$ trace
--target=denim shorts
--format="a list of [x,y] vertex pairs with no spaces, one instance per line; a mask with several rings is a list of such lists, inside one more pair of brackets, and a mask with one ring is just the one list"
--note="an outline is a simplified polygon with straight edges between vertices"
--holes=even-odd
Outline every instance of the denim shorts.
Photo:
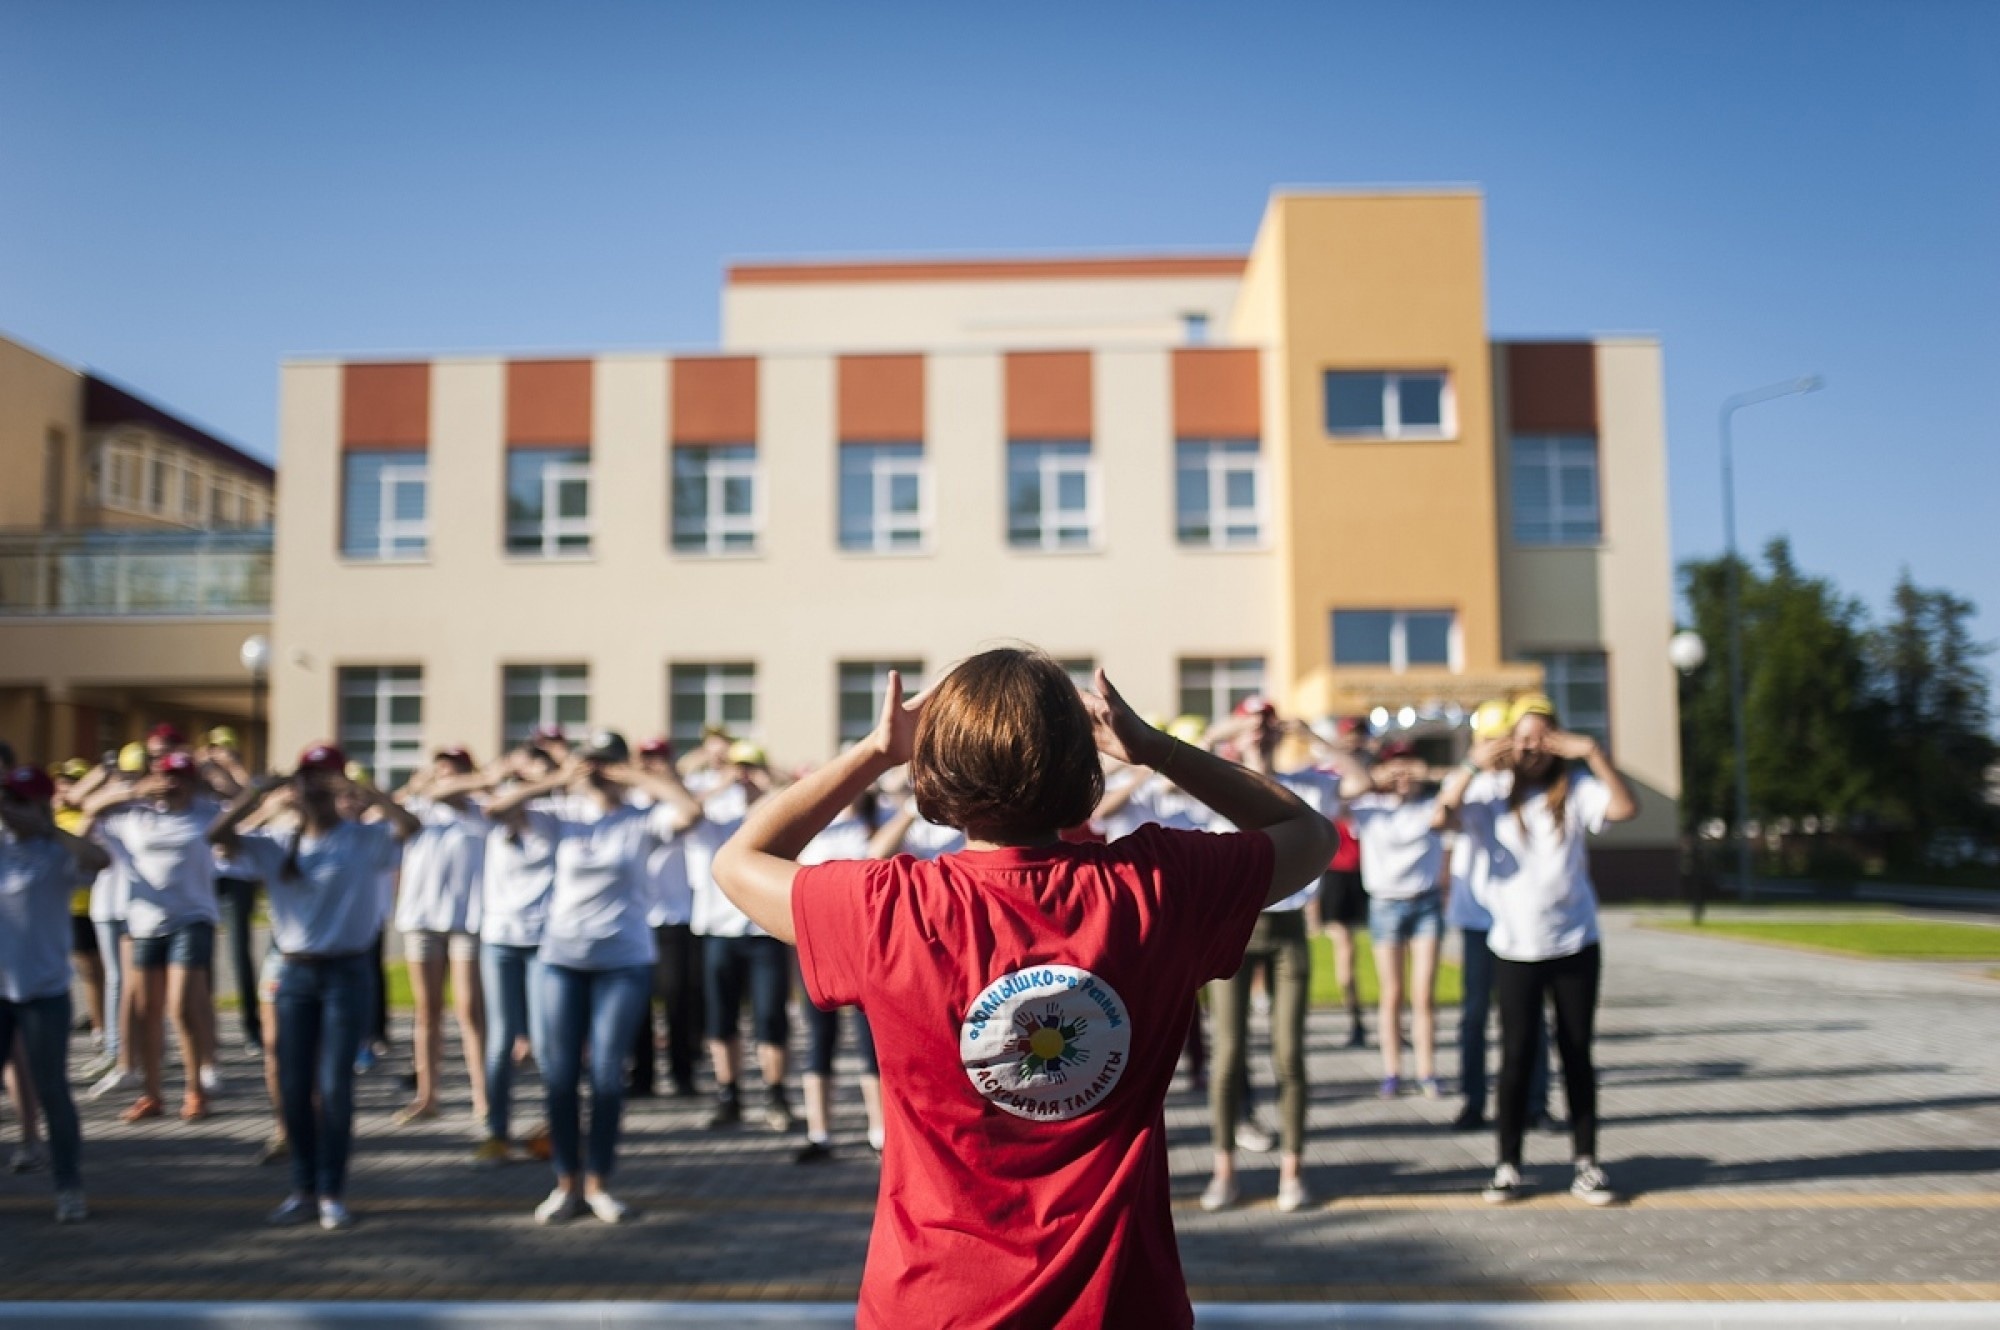
[[138,969],[155,969],[169,966],[190,969],[207,969],[212,963],[216,928],[214,924],[205,921],[185,924],[169,933],[158,937],[131,939],[132,964]]
[[403,947],[406,961],[423,963],[440,956],[447,956],[454,961],[476,961],[479,956],[479,939],[477,935],[463,932],[448,932],[429,930],[414,930],[403,934]]
[[1409,898],[1392,898],[1370,897],[1368,925],[1372,943],[1376,945],[1405,944],[1417,938],[1436,938],[1442,935],[1443,923],[1441,892],[1434,888]]

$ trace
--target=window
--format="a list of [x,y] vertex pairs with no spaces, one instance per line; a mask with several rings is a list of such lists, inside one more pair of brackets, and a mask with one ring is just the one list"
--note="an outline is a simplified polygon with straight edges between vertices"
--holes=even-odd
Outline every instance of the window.
[[1455,435],[1454,406],[1446,373],[1368,372],[1328,371],[1324,377],[1326,430],[1332,436],[1386,439],[1444,439]]
[[209,525],[218,526],[229,524],[231,520],[228,516],[228,500],[231,493],[220,480],[212,482],[209,487]]
[[1198,312],[1187,312],[1182,314],[1183,341],[1190,346],[1206,344],[1209,340],[1210,319],[1208,313]]
[[921,550],[927,542],[928,500],[923,451],[921,444],[900,443],[896,444],[843,444],[839,450],[839,546],[845,550],[884,552]]
[[206,486],[200,473],[192,466],[181,471],[180,500],[181,520],[192,525],[200,525],[203,518],[203,502],[206,492]]
[[755,666],[748,663],[675,664],[670,667],[669,734],[678,751],[687,752],[699,744],[707,726],[720,726],[733,737],[745,737],[755,730]]
[[1554,704],[1564,729],[1589,735],[1609,747],[1608,664],[1606,653],[1599,651],[1567,651],[1563,652],[1529,652],[1527,658],[1541,665],[1544,672],[1544,690]]
[[545,557],[588,554],[590,547],[589,454],[583,449],[519,449],[510,451],[507,458],[506,545],[507,553]]
[[[403,451],[355,452],[344,454],[342,553],[346,558],[376,560],[422,559],[428,551],[427,488],[427,458],[423,453]],[[239,493],[232,518],[241,518],[241,497]]]
[[1008,537],[1011,547],[1048,550],[1092,548],[1096,542],[1096,465],[1088,442],[1013,442],[1008,445]]
[[1061,658],[1058,662],[1075,685],[1081,690],[1087,691],[1093,688],[1096,665],[1095,658]]
[[672,507],[672,546],[676,552],[715,554],[755,552],[757,536],[756,449],[750,445],[680,446],[673,448]]
[[1230,714],[1239,703],[1265,692],[1265,671],[1263,658],[1248,657],[1217,659],[1187,659],[1180,662],[1179,713],[1211,721]]
[[873,730],[879,719],[887,689],[887,676],[892,669],[901,672],[906,697],[921,688],[922,662],[906,660],[901,661],[843,662],[839,665],[838,684],[838,722],[837,745],[843,748],[864,738]]
[[538,726],[559,726],[566,737],[574,740],[583,737],[589,729],[589,700],[588,667],[583,665],[505,666],[503,673],[503,747],[512,747],[528,741]]
[[1438,666],[1459,669],[1460,654],[1454,611],[1405,610],[1335,610],[1332,615],[1333,659],[1336,666],[1375,666],[1399,672],[1413,666]]
[[1591,435],[1541,436],[1516,436],[1511,448],[1511,491],[1514,541],[1524,545],[1594,545],[1601,540],[1597,439]]
[[1181,441],[1176,444],[1177,536],[1181,544],[1223,548],[1260,546],[1263,540],[1261,458],[1258,440]]
[[152,453],[147,456],[145,510],[155,513],[164,513],[167,503],[169,461],[163,454]]
[[339,706],[338,743],[350,759],[369,770],[379,788],[394,789],[405,783],[422,763],[423,719],[422,670],[417,667],[343,668],[338,673]]

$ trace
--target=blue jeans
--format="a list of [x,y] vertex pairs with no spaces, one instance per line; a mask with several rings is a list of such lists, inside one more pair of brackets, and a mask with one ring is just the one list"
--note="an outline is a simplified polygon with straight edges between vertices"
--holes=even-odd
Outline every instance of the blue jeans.
[[315,959],[285,958],[280,972],[276,1005],[278,1074],[282,1117],[291,1148],[293,1191],[333,1199],[343,1197],[352,1137],[354,1056],[367,1024],[372,1002],[372,954],[360,954]]
[[543,1055],[544,1043],[538,1021],[540,966],[537,947],[483,943],[479,954],[487,1024],[486,1067],[488,1105],[486,1128],[490,1138],[509,1140],[514,1044],[523,1035],[527,1036],[539,1062]]
[[729,1042],[738,1039],[742,1001],[747,987],[751,1001],[753,1033],[757,1044],[786,1048],[789,1038],[788,1001],[792,974],[797,968],[793,948],[775,937],[756,935],[739,937],[708,936],[704,938],[703,970],[708,1039]]
[[46,1123],[57,1190],[81,1189],[81,1135],[78,1115],[69,1088],[66,1062],[72,1011],[70,994],[66,992],[18,1003],[0,1000],[0,1063],[10,1057],[17,1031],[23,1042],[27,1073],[39,1098]]
[[[1465,1104],[1484,1115],[1487,1095],[1487,1034],[1495,981],[1494,956],[1489,947],[1487,930],[1462,929],[1463,991],[1459,1032],[1460,1083]],[[1530,1068],[1529,1117],[1545,1116],[1549,1072],[1548,1031],[1545,1011],[1540,1024],[1535,1055]]]
[[120,920],[94,923],[105,973],[104,990],[105,1016],[105,1056],[116,1060],[121,1050],[123,1029],[122,1010],[124,972],[121,939],[126,935],[126,924]]
[[[607,1181],[614,1170],[624,1095],[624,1064],[650,1000],[653,975],[652,964],[598,971],[542,964],[539,977],[544,1042],[543,1072],[554,1169],[559,1178],[574,1178],[581,1170]],[[586,1161],[582,1160],[580,1086],[585,1045],[589,1047],[592,1106]]]

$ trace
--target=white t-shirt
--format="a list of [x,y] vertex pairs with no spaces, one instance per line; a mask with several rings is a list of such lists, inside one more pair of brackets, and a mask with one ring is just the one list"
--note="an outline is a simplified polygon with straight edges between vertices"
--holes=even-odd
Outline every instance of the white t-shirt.
[[[1444,920],[1448,926],[1463,930],[1483,932],[1490,930],[1493,918],[1478,899],[1473,881],[1475,876],[1484,876],[1488,857],[1476,838],[1462,831],[1452,836],[1448,853],[1450,881]],[[1462,802],[1469,803],[1490,799],[1494,781],[1493,773],[1482,771],[1472,775]]]
[[67,993],[71,983],[69,901],[77,875],[72,854],[53,836],[22,840],[0,826],[0,999],[17,1004]]
[[867,860],[873,830],[865,820],[845,811],[810,841],[796,858],[800,865],[813,865],[836,861]]
[[555,874],[555,853],[560,834],[558,820],[548,813],[531,809],[524,814],[518,836],[506,825],[494,824],[488,834],[483,868],[481,919],[481,940],[498,945],[536,948],[542,940]]
[[1544,790],[1523,801],[1518,815],[1506,805],[1511,777],[1497,777],[1487,798],[1463,805],[1463,827],[1486,857],[1483,873],[1476,865],[1470,878],[1479,901],[1493,917],[1488,942],[1495,955],[1512,961],[1537,961],[1577,954],[1598,939],[1596,899],[1588,868],[1586,835],[1602,830],[1611,792],[1587,773],[1571,775],[1561,827],[1551,818]]
[[1108,840],[1120,839],[1146,825],[1158,825],[1172,829],[1189,830],[1205,830],[1211,824],[1208,809],[1164,777],[1153,773],[1125,805],[1105,821],[1104,829]]
[[704,817],[680,835],[685,849],[685,865],[692,892],[691,930],[698,935],[724,937],[764,936],[764,932],[728,899],[713,878],[712,861],[717,851],[741,825],[748,812],[749,798],[739,783],[732,782],[726,785],[712,784],[703,805]]
[[928,821],[918,814],[907,829],[900,851],[919,859],[932,860],[964,849],[967,843],[964,831]]
[[652,908],[652,884],[646,869],[648,855],[660,843],[674,835],[668,808],[659,805],[647,811],[628,803],[610,809],[577,807],[578,815],[550,819],[557,833],[554,879],[539,954],[543,963],[581,970],[612,970],[652,964],[658,952],[647,918]]
[[[647,920],[649,927],[690,924],[692,912],[692,886],[687,867],[687,847],[684,833],[660,843],[648,855],[646,869],[653,895]],[[629,800],[636,806],[649,809],[658,802],[645,793],[633,793]]]
[[[1335,772],[1312,768],[1304,768],[1290,773],[1273,773],[1273,778],[1330,821],[1340,816],[1342,809],[1340,794],[1341,777]],[[1302,910],[1319,892],[1319,879],[1315,876],[1310,882],[1289,896],[1266,907],[1263,913],[1278,913]],[[1225,832],[1240,830],[1222,816],[1204,808],[1206,830]]]
[[[274,946],[285,955],[326,956],[350,955],[372,950],[389,915],[389,902],[381,884],[394,869],[400,848],[391,824],[343,821],[323,837],[309,837],[297,828],[282,830],[261,829],[242,834],[235,860],[238,867],[265,883]],[[284,867],[296,841],[298,853],[297,876],[284,877]]]
[[1361,850],[1361,872],[1365,891],[1371,898],[1410,900],[1437,888],[1442,860],[1441,836],[1431,828],[1436,798],[1402,799],[1392,794],[1372,792],[1350,801],[1347,813]]
[[126,900],[124,917],[133,938],[160,938],[191,924],[218,922],[219,914],[214,883],[214,860],[206,833],[220,810],[213,800],[195,799],[187,809],[175,812],[150,804],[128,804],[112,811],[96,824],[95,835],[117,863]]
[[482,886],[487,839],[493,825],[479,809],[420,799],[411,801],[407,809],[423,823],[423,829],[404,846],[394,926],[404,932],[480,933],[481,929]]

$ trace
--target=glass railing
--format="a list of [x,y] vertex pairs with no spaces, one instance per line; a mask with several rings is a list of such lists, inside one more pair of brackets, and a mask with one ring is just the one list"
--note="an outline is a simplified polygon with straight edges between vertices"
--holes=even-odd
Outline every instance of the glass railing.
[[209,531],[166,531],[111,529],[52,531],[0,531],[0,616],[237,616],[269,614],[271,605],[272,531],[264,528]]

